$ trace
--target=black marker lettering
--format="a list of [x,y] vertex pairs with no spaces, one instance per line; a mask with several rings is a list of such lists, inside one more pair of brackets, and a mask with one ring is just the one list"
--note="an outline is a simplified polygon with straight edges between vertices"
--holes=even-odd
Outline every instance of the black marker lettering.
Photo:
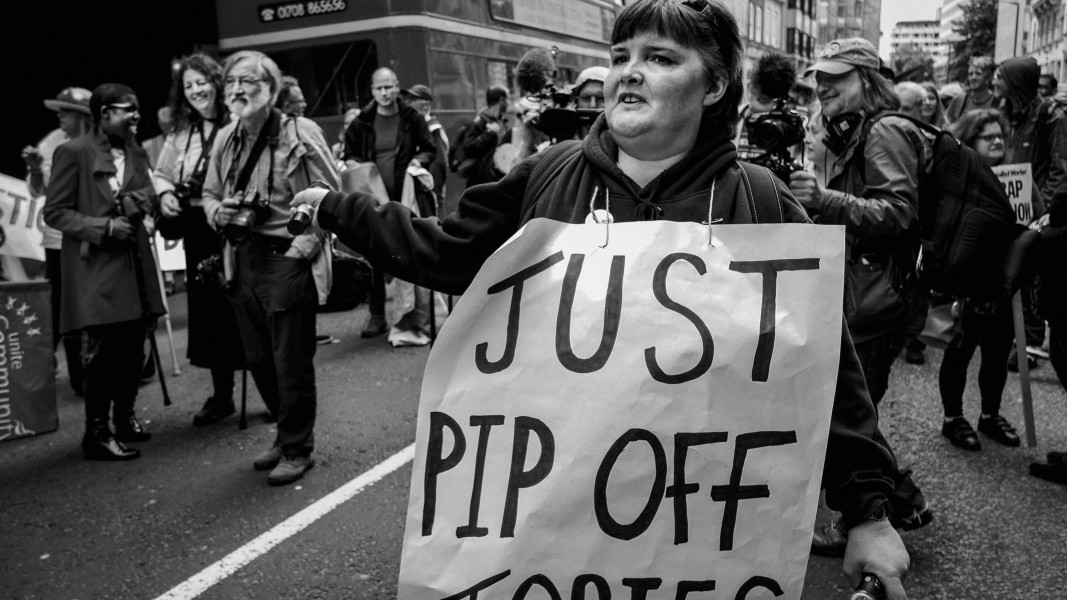
[[783,596],[784,592],[778,583],[774,580],[770,578],[761,576],[753,576],[744,584],[740,588],[735,596],[735,600],[745,600],[750,592],[757,587],[761,587],[772,592],[775,597]]
[[[465,439],[458,423],[444,412],[431,412],[430,427],[430,435],[424,472],[424,503],[422,521],[422,536],[431,536],[435,515],[437,478],[439,474],[456,466],[460,461],[465,451]],[[454,441],[454,446],[448,457],[442,457],[443,445],[443,430],[446,426],[451,431]]]
[[484,590],[509,576],[511,571],[507,570],[484,580],[458,593],[441,599],[442,600],[463,600],[461,599],[477,600],[478,596],[478,592]]
[[685,472],[688,448],[699,445],[723,442],[727,440],[727,432],[701,432],[699,433],[676,433],[674,443],[674,484],[666,488],[666,497],[673,498],[675,518],[675,533],[674,544],[679,545],[688,541],[688,522],[686,496],[699,491],[699,485],[695,483],[686,483]]
[[759,261],[731,261],[728,269],[742,273],[761,273],[763,277],[762,294],[762,302],[758,340],[751,375],[752,381],[767,382],[774,344],[775,327],[776,289],[777,273],[781,271],[818,270],[819,266],[819,258],[806,258],[804,259],[786,259]]
[[[647,430],[634,428],[628,431],[618,438],[608,450],[597,472],[594,484],[594,510],[600,529],[607,534],[618,539],[627,540],[633,539],[645,531],[650,525],[657,511],[663,496],[666,482],[666,459],[664,449],[656,436]],[[630,443],[638,440],[646,442],[654,454],[655,476],[647,503],[635,520],[627,526],[618,522],[610,515],[606,494],[607,486],[611,471],[619,457]]]
[[646,365],[652,377],[661,383],[678,384],[693,380],[704,374],[712,365],[714,354],[714,345],[710,330],[694,311],[669,298],[666,291],[666,277],[672,264],[680,260],[684,260],[692,265],[702,277],[706,272],[705,263],[697,256],[686,253],[673,253],[664,258],[656,268],[653,281],[653,292],[660,304],[688,319],[697,329],[703,348],[700,360],[691,370],[675,375],[668,375],[658,366],[655,347],[646,348],[644,353]]
[[647,591],[658,589],[662,583],[662,578],[622,578],[623,585],[632,589],[631,594],[631,600],[645,600],[647,597]]
[[524,281],[544,271],[563,260],[563,253],[560,251],[533,265],[489,287],[486,293],[495,294],[513,287],[507,326],[505,347],[502,357],[496,362],[490,361],[487,357],[488,342],[479,343],[476,347],[475,358],[476,367],[483,373],[488,374],[500,372],[509,367],[514,358],[518,338],[521,302]]
[[770,431],[768,432],[756,432],[737,435],[735,442],[735,451],[729,486],[712,486],[711,495],[713,501],[726,501],[720,535],[720,551],[728,551],[733,549],[733,534],[736,521],[738,501],[744,499],[766,498],[770,495],[768,485],[740,485],[744,463],[749,449],[797,443],[796,431]]
[[[542,481],[550,472],[554,462],[554,438],[550,429],[540,420],[530,417],[516,417],[509,481],[506,494],[503,520],[501,528],[501,537],[513,537],[517,516],[519,489],[528,488]],[[541,453],[532,469],[524,471],[528,447],[529,435],[531,431],[537,435],[541,448]]]
[[558,313],[556,331],[556,354],[561,364],[570,371],[578,373],[590,373],[601,369],[607,361],[616,342],[621,315],[623,295],[622,289],[625,261],[625,256],[614,256],[612,260],[604,309],[604,325],[599,347],[591,357],[583,359],[575,356],[571,344],[571,317],[577,284],[581,271],[585,256],[581,254],[574,254],[570,258],[563,284]]
[[686,600],[690,592],[715,591],[715,580],[693,581],[687,580],[683,580],[678,583],[675,600]]
[[587,585],[593,584],[597,593],[597,600],[610,600],[611,596],[610,586],[604,578],[595,574],[583,574],[575,577],[572,587],[571,600],[585,600]]
[[491,428],[495,425],[500,425],[504,423],[504,415],[476,415],[471,417],[470,425],[479,427],[479,435],[476,458],[476,465],[469,514],[469,524],[457,528],[456,532],[457,538],[486,536],[488,532],[487,528],[477,526],[478,515],[480,504],[480,500],[488,442]]

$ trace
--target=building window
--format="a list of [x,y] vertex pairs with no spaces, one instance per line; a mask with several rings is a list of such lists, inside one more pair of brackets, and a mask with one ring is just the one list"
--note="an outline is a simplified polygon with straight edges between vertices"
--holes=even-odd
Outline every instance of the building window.
[[862,0],[856,0],[854,7],[854,11],[853,16],[856,18],[861,18],[863,14],[863,4]]

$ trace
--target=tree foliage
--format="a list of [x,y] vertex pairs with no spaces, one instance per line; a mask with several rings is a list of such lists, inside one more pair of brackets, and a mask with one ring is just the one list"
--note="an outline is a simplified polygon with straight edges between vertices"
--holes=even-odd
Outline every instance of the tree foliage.
[[916,45],[899,46],[890,56],[890,65],[897,77],[898,81],[929,81],[933,79],[933,57]]
[[998,0],[972,0],[961,5],[962,17],[953,24],[952,29],[958,40],[951,43],[951,53],[948,65],[948,81],[965,81],[969,62],[972,57],[983,55],[993,56],[995,48]]

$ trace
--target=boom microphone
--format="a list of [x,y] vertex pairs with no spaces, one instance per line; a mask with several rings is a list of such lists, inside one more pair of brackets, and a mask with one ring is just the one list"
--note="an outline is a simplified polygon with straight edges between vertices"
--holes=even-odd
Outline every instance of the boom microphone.
[[516,82],[523,95],[540,94],[552,81],[556,68],[553,56],[549,50],[541,48],[536,48],[527,52],[519,61],[516,68]]
[[764,96],[775,99],[787,97],[795,81],[796,73],[793,63],[782,55],[774,53],[769,53],[762,56],[757,63],[757,67],[753,75],[753,84]]

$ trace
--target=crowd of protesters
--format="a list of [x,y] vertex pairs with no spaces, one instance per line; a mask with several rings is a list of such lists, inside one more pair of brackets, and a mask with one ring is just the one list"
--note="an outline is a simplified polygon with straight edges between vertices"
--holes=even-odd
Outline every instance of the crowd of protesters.
[[[371,103],[344,113],[344,129],[332,148],[319,125],[304,115],[307,103],[299,84],[262,53],[242,50],[219,63],[203,53],[184,57],[174,71],[170,102],[158,113],[166,134],[143,147],[134,139],[141,109],[133,89],[117,84],[65,89],[45,106],[58,112],[60,127],[24,153],[31,190],[45,194],[46,255],[53,292],[56,344],[65,337],[71,384],[86,400],[85,458],[126,461],[140,455],[128,444],[150,439],[134,410],[146,339],[163,309],[148,235],[152,229],[185,243],[189,313],[189,360],[210,371],[213,389],[192,424],[209,425],[233,415],[234,372],[248,368],[278,432],[253,463],[275,486],[295,482],[314,465],[316,306],[326,301],[335,237],[372,265],[368,318],[361,335],[370,339],[396,328],[424,335],[433,306],[428,290],[461,293],[483,261],[527,220],[539,216],[581,224],[594,178],[621,220],[706,220],[706,206],[659,202],[718,187],[725,222],[751,222],[729,183],[740,177],[734,139],[749,116],[774,109],[750,90],[751,106],[742,105],[741,45],[732,16],[714,5],[642,0],[623,9],[612,33],[611,67],[590,67],[568,86],[542,50],[520,60],[517,99],[500,84],[483,91],[486,104],[452,141],[432,113],[433,89],[422,84],[404,88],[396,71],[382,67],[371,75]],[[807,72],[815,91],[804,128],[807,157],[786,180],[773,180],[787,221],[845,225],[847,246],[842,357],[825,483],[827,503],[841,512],[817,526],[815,548],[834,555],[854,543],[880,575],[898,583],[907,568],[906,553],[894,530],[923,527],[935,518],[930,505],[877,426],[877,407],[889,388],[892,365],[903,353],[910,363],[924,360],[920,336],[931,300],[915,279],[918,188],[931,160],[931,139],[916,122],[948,129],[986,165],[1031,163],[1035,229],[1044,230],[1040,249],[1041,275],[1023,286],[1029,367],[1046,358],[1067,387],[1064,333],[1064,224],[1067,201],[1067,124],[1054,80],[1029,59],[972,59],[965,86],[892,81],[871,43],[858,38],[832,41]],[[1019,446],[1019,435],[1000,411],[1008,370],[1017,368],[1010,301],[950,298],[960,325],[941,362],[942,434],[959,449],[980,450],[979,432],[996,443]],[[553,201],[534,203],[523,194],[537,164],[584,157],[552,184]],[[415,283],[415,306],[396,323],[386,322],[386,274]],[[453,155],[471,163],[458,213],[440,214]],[[383,193],[338,193],[345,170],[375,164]],[[966,367],[981,347],[977,433],[965,416]],[[1067,485],[1067,453],[1055,452],[1030,468],[1033,475]],[[292,207],[311,205],[318,226],[296,236],[286,229]],[[881,280],[894,294],[872,300],[863,290]],[[675,64],[666,72],[649,57],[669,51]],[[626,92],[650,107],[647,115],[619,100]],[[414,206],[401,201],[408,183],[417,190]],[[549,110],[574,112],[567,125]],[[846,465],[834,457],[844,452],[858,458]],[[555,84],[573,94],[562,105]]]

